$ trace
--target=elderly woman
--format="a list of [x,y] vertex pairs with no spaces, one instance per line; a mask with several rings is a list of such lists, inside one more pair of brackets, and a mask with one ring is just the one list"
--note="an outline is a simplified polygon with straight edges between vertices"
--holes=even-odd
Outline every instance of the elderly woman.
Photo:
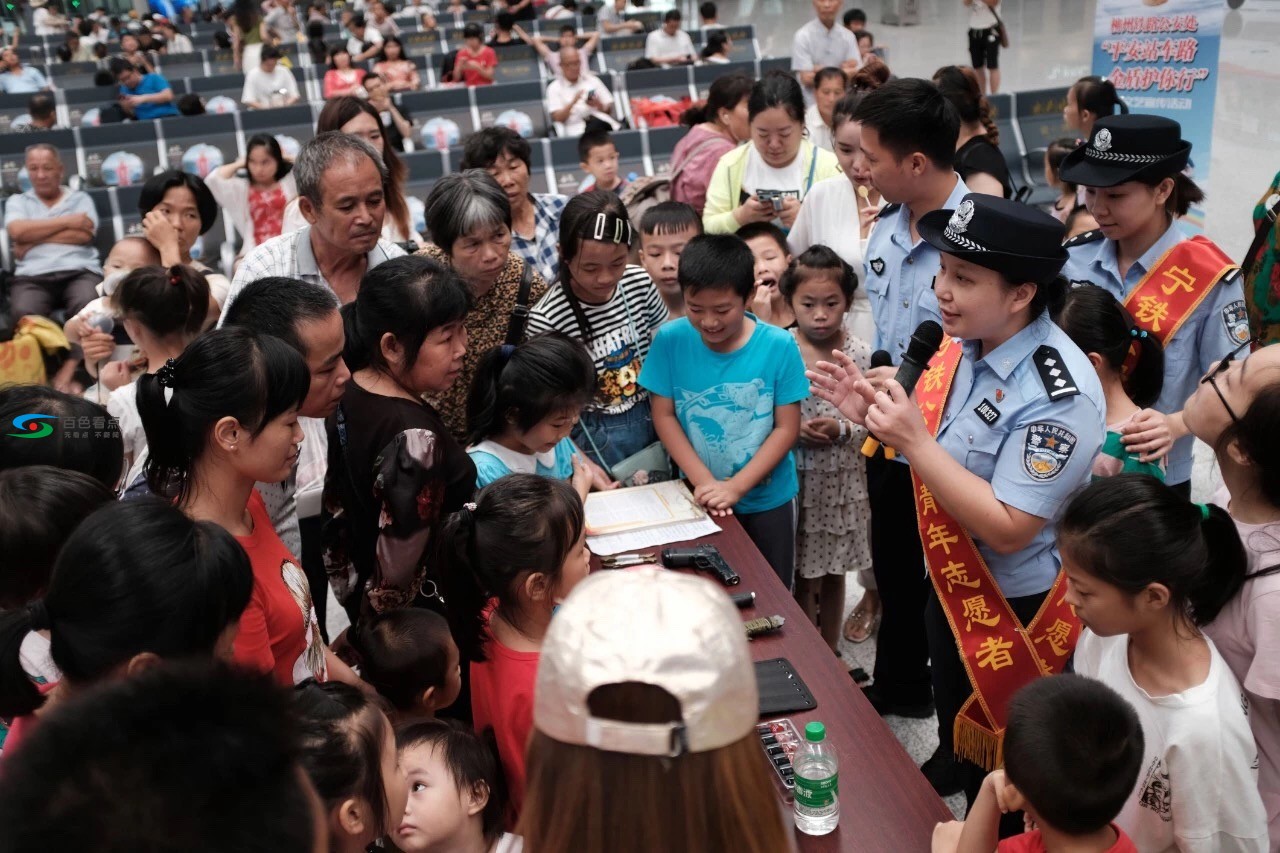
[[[513,251],[512,210],[508,195],[492,176],[479,168],[442,177],[433,187],[425,204],[425,216],[432,243],[418,252],[453,268],[469,287],[475,302],[464,323],[469,338],[462,371],[447,391],[429,399],[458,441],[465,441],[465,403],[480,356],[505,342],[510,319],[517,303],[526,261]],[[537,267],[529,264],[529,293],[524,305],[531,307],[547,292],[547,286]]]
[[461,169],[481,169],[492,175],[507,197],[511,213],[510,220],[512,250],[536,268],[544,281],[556,281],[559,270],[559,226],[561,214],[568,200],[566,196],[555,194],[534,194],[529,192],[531,169],[531,150],[529,142],[507,127],[490,127],[468,136],[465,141]]

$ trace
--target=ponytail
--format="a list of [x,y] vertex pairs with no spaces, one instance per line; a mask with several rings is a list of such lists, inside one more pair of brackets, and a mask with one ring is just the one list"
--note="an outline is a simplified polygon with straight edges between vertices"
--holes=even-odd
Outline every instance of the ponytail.
[[1113,82],[1096,75],[1092,75],[1081,78],[1073,86],[1078,110],[1087,110],[1097,117],[1111,116],[1117,113],[1128,114],[1129,109],[1119,95]]
[[137,268],[126,275],[110,298],[111,304],[121,315],[138,321],[149,331],[159,337],[181,334],[187,339],[193,339],[202,331],[209,313],[210,291],[205,275],[184,264],[170,267],[148,266]]
[[[1036,283],[1037,289],[1029,306],[1029,316],[1034,319],[1047,310],[1052,317],[1060,313],[1070,288],[1066,278],[1061,275],[1057,275],[1047,281]],[[1010,286],[1016,286],[1018,282],[1010,282]]]
[[511,423],[520,431],[528,431],[549,416],[566,411],[577,412],[593,398],[596,382],[594,362],[581,343],[560,333],[550,332],[533,338],[518,346],[504,345],[491,350],[481,357],[466,404],[469,443],[474,444],[501,435]]
[[1060,311],[1054,314],[1055,321],[1082,351],[1099,355],[1108,367],[1119,374],[1125,392],[1135,404],[1142,408],[1153,405],[1161,393],[1164,373],[1164,357],[1162,345],[1157,337],[1137,327],[1134,320],[1125,307],[1109,292],[1091,283],[1071,288]]
[[180,501],[187,497],[193,466],[206,450],[209,432],[222,417],[233,417],[254,437],[272,420],[302,404],[310,385],[310,375],[302,356],[293,347],[269,335],[259,335],[246,328],[233,326],[212,331],[197,338],[178,358],[172,359],[153,375],[143,375],[137,382],[137,405],[150,453],[144,470],[151,493]]
[[982,97],[979,104],[979,120],[985,129],[987,140],[994,146],[999,146],[999,130],[994,117],[994,111],[988,99]]
[[1231,517],[1220,506],[1193,504],[1156,478],[1141,474],[1123,474],[1093,482],[1071,499],[1058,526],[1058,544],[1065,558],[1095,578],[1134,596],[1153,584],[1161,584],[1170,591],[1170,606],[1198,627],[1212,622],[1227,603],[1239,592],[1247,572],[1247,557]]
[[739,71],[717,77],[711,85],[705,102],[696,104],[683,112],[680,118],[680,123],[688,128],[704,123],[717,122],[720,110],[726,109],[731,111],[750,95],[754,80],[749,76]]
[[0,613],[0,716],[9,718],[34,712],[44,701],[20,663],[20,645],[29,631],[48,630],[51,636],[51,657],[70,685],[87,685],[104,677],[139,654],[149,652],[163,658],[210,657],[227,627],[240,619],[253,591],[253,573],[246,553],[230,533],[214,523],[193,521],[167,502],[151,499],[113,503],[94,512],[72,533],[58,556],[45,596],[20,609]]
[[511,474],[486,486],[476,495],[476,501],[445,519],[438,536],[436,566],[447,567],[438,578],[449,606],[447,614],[462,660],[485,661],[484,647],[490,638],[485,612],[491,600],[496,600],[497,610],[508,623],[519,626],[525,617],[520,611],[520,586],[531,573],[545,574],[549,583],[557,583],[564,563],[585,528],[582,501],[569,483],[532,474]]

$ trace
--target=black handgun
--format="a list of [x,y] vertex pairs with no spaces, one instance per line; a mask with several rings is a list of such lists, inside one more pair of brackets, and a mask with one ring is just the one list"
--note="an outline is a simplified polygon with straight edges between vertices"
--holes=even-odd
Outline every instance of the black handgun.
[[740,583],[740,577],[724,559],[716,546],[704,544],[685,548],[666,548],[661,551],[663,565],[669,568],[689,568],[714,574],[724,585],[732,586]]

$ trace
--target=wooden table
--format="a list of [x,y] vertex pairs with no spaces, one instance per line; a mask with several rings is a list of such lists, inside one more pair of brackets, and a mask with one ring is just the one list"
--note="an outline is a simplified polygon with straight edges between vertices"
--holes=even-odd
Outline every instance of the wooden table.
[[725,590],[756,592],[755,608],[743,610],[744,619],[781,614],[787,622],[781,632],[756,638],[750,643],[753,660],[785,657],[791,662],[818,702],[814,711],[788,714],[802,731],[806,722],[818,719],[825,724],[829,743],[835,747],[839,759],[841,816],[837,830],[819,838],[796,832],[797,846],[802,853],[836,851],[903,853],[929,850],[934,824],[954,818],[869,702],[777,577],[734,517],[716,519],[723,532],[685,544],[714,544],[742,579],[740,585]]

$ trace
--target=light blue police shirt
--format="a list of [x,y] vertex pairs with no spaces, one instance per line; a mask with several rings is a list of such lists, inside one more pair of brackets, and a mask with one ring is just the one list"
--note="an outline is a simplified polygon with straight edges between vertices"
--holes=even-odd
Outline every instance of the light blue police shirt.
[[[905,205],[900,205],[891,212],[883,215],[870,234],[864,261],[864,279],[876,329],[874,349],[884,349],[892,355],[894,365],[899,363],[911,336],[920,322],[930,319],[941,322],[937,299],[933,290],[933,281],[940,268],[940,252],[922,239],[912,240],[910,228],[910,212]],[[969,190],[957,173],[955,187],[944,204],[944,209],[955,209]]]
[[989,354],[977,358],[977,341],[965,343],[938,437],[939,444],[966,468],[992,484],[995,497],[1006,505],[1048,520],[1026,548],[1005,556],[974,539],[1005,598],[1034,595],[1049,590],[1059,570],[1060,558],[1055,544],[1056,520],[1072,495],[1089,483],[1092,463],[1105,438],[1104,397],[1099,380],[1087,357],[1045,313]]
[[[1163,388],[1153,408],[1167,414],[1179,412],[1211,365],[1248,340],[1249,330],[1240,277],[1238,271],[1216,286],[1186,321],[1164,350],[1165,362]],[[1123,277],[1119,272],[1116,243],[1108,239],[1090,239],[1088,235],[1082,235],[1083,242],[1069,246],[1069,259],[1062,272],[1073,284],[1092,283],[1105,289],[1123,302],[1164,254],[1188,237],[1175,221],[1151,248],[1137,260]],[[1178,485],[1191,479],[1193,437],[1187,436],[1174,443],[1167,460],[1167,483]]]

